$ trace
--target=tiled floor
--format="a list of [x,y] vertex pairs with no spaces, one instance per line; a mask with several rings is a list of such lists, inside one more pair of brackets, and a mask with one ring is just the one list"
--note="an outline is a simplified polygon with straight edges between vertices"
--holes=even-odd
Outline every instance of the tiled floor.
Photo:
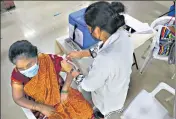
[[[64,35],[68,33],[68,14],[79,9],[84,7],[91,3],[87,1],[40,1],[15,1],[16,9],[11,11],[1,14],[1,72],[1,118],[4,119],[26,119],[26,118],[22,110],[13,102],[12,97],[10,83],[10,77],[13,66],[8,59],[8,50],[10,45],[17,40],[26,39],[30,41],[34,44],[39,48],[41,52],[54,53],[55,49],[54,44],[56,38]],[[132,75],[131,87],[127,101],[126,105],[138,94],[141,89],[145,89],[148,91],[152,91],[160,81],[165,82],[174,88],[174,80],[169,79],[172,74],[169,66],[165,62],[159,61],[154,60],[148,67],[144,74],[140,75],[136,69],[134,68]],[[123,3],[126,5],[127,11],[129,14],[142,21],[150,23],[160,15],[163,13],[167,12],[169,7],[172,3],[171,1],[165,2],[167,1],[124,1]],[[166,103],[163,98],[169,95],[165,92],[161,92],[161,94],[157,97],[161,97],[161,101],[169,111],[172,115],[173,109],[173,103]],[[142,53],[149,43],[148,41],[147,43],[136,50],[137,59],[140,67],[143,62],[141,58]],[[55,14],[59,14],[58,16],[54,16]]]

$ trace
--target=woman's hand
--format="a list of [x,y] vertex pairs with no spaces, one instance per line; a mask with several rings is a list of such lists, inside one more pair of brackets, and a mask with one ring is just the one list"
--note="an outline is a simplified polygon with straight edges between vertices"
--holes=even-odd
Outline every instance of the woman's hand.
[[74,59],[78,59],[82,58],[82,53],[79,51],[74,51],[70,52],[67,56],[68,61],[69,60]]
[[67,100],[68,96],[68,92],[61,92],[61,103],[63,103]]
[[65,60],[62,60],[61,63],[62,68],[65,72],[70,73],[70,72],[73,67],[72,65]]
[[55,108],[51,106],[43,104],[38,104],[36,108],[37,108],[38,112],[39,111],[43,114],[48,117],[52,115],[52,114],[56,112]]

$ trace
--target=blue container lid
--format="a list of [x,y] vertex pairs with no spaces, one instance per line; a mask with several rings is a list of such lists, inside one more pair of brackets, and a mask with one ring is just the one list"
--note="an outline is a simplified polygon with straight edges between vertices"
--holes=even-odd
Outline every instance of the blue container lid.
[[86,8],[84,8],[80,10],[72,13],[69,15],[70,18],[76,22],[84,26],[86,26],[85,19],[84,21],[84,16]]

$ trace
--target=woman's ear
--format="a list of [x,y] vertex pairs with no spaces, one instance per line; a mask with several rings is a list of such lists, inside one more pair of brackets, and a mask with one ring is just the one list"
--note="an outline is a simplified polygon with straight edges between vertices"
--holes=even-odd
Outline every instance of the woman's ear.
[[93,32],[94,37],[98,39],[100,38],[101,31],[100,27],[98,27],[96,26]]

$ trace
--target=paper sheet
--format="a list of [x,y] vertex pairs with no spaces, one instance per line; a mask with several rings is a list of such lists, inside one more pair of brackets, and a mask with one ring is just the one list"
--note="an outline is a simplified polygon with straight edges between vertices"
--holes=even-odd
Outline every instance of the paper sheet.
[[[81,31],[77,28],[75,31],[75,42],[79,44],[79,45],[83,47],[83,35],[82,31]],[[69,37],[73,39],[74,26],[70,24],[69,25]]]
[[122,14],[125,16],[125,20],[126,24],[127,25],[133,28],[136,32],[136,33],[140,34],[138,33],[146,34],[153,33],[152,28],[147,24],[149,23],[143,23],[140,21],[134,18],[127,14]]

